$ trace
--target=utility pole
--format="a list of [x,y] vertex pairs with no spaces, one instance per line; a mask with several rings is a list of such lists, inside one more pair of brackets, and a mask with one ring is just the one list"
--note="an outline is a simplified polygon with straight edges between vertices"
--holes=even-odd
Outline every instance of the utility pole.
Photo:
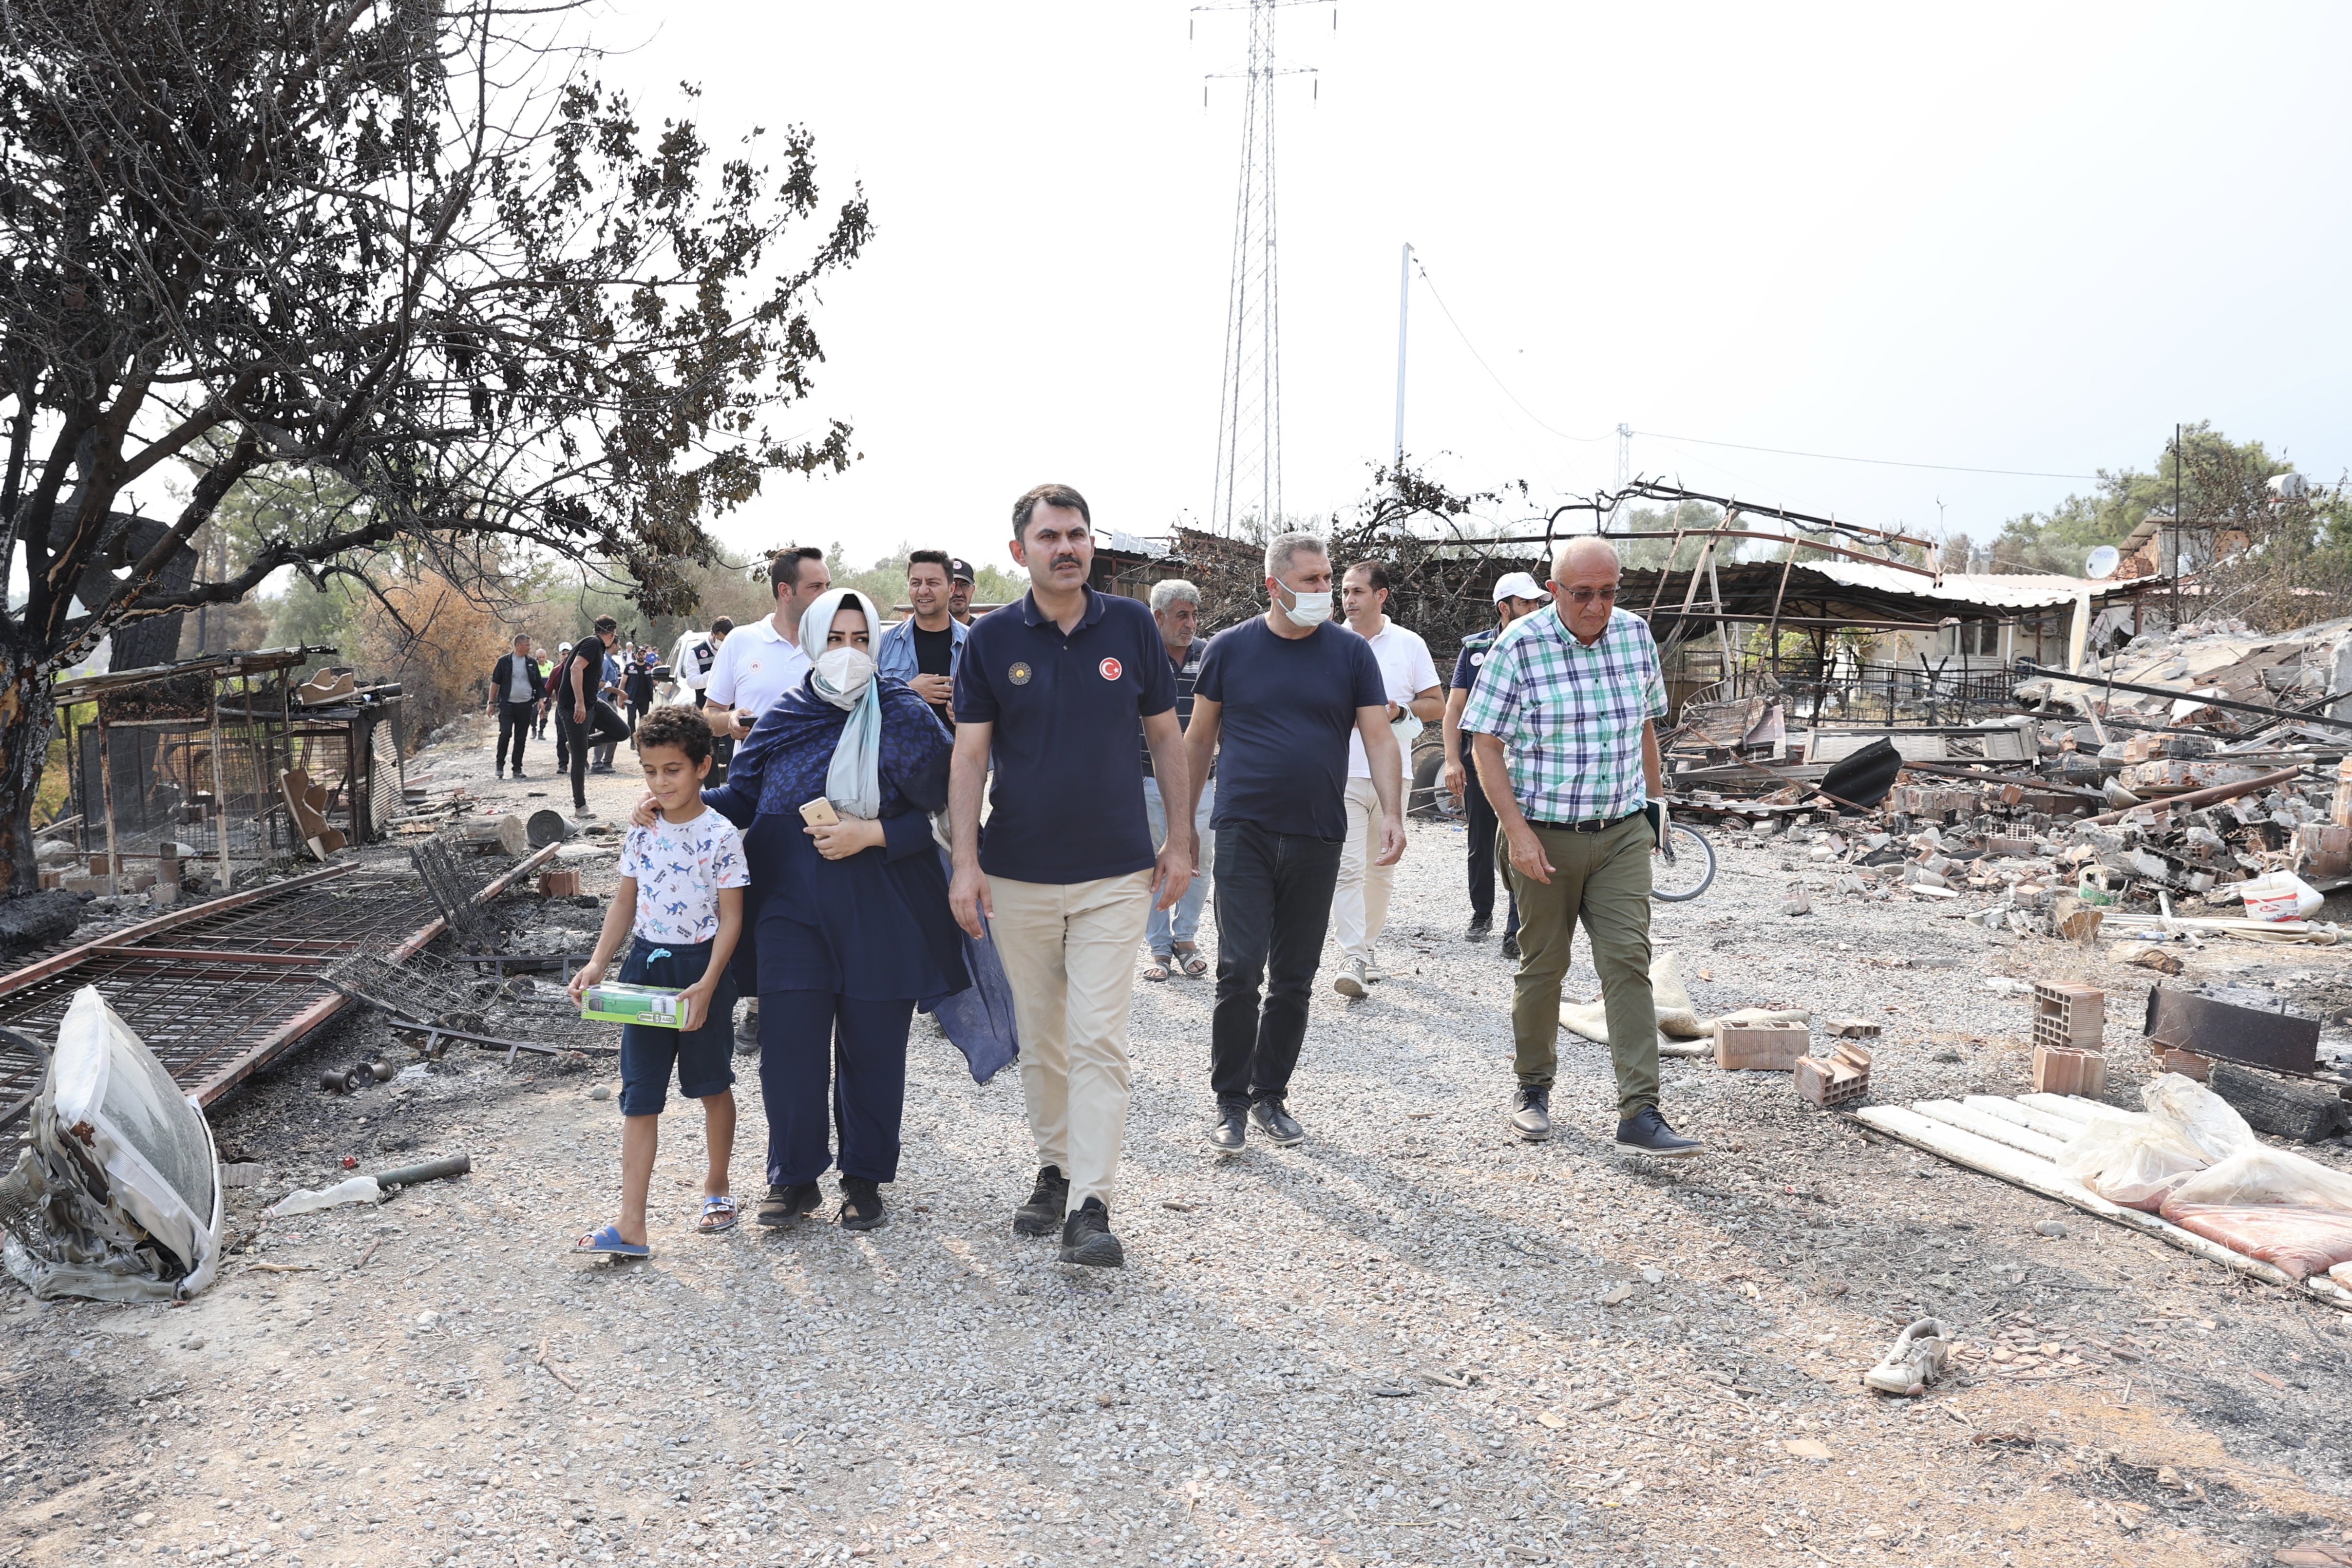
[[2171,572],[2172,631],[2178,636],[2181,626],[2179,570],[2180,542],[2184,518],[2182,513],[2182,426],[2177,422],[2173,453],[2175,467],[2175,502],[2172,523]]
[[1406,381],[1410,271],[1412,255],[1412,246],[1407,242],[1402,248],[1400,272],[1400,296],[1392,476],[1401,476],[1404,461],[1403,437]]

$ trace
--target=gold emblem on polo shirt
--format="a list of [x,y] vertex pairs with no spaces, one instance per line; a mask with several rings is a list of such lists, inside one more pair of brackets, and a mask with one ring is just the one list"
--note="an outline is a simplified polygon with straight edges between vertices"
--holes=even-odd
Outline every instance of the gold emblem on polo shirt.
[[1032,675],[1032,667],[1024,662],[1016,662],[1011,665],[1008,673],[1010,681],[1016,685],[1027,685]]

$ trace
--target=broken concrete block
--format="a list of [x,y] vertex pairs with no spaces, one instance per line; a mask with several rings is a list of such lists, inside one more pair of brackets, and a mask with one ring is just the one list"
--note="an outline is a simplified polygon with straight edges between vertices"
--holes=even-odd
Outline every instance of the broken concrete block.
[[2102,1051],[2038,1045],[2033,1048],[2032,1082],[2035,1092],[2095,1097],[2105,1092],[2107,1063]]
[[1987,857],[2031,857],[2035,852],[2034,841],[2029,838],[2014,838],[1997,835],[1989,835],[1984,845]]
[[1869,1075],[1874,1058],[1871,1051],[1859,1046],[1840,1042],[1820,1056],[1801,1056],[1794,1066],[1793,1082],[1799,1096],[1809,1103],[1824,1108],[1858,1098],[1867,1092]]
[[1811,1030],[1801,1024],[1774,1024],[1739,1025],[1719,1022],[1716,1030],[1717,1066],[1728,1070],[1790,1071],[1811,1045]]
[[1824,1020],[1824,1027],[1827,1032],[1835,1038],[1853,1039],[1871,1039],[1880,1036],[1881,1027],[1876,1021],[1858,1018],[1840,1018]]
[[2352,827],[2316,823],[2300,825],[2295,831],[2295,844],[2303,853],[2305,873],[2323,876],[2342,876],[2352,871]]
[[539,878],[538,890],[543,897],[576,897],[582,893],[582,874],[577,869],[543,871]]

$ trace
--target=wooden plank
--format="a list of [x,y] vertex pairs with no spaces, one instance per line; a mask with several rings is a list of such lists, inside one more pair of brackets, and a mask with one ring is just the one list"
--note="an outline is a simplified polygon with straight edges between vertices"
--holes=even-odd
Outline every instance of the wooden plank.
[[2028,1128],[2063,1144],[2084,1132],[2084,1124],[2018,1103],[2015,1100],[1988,1095],[1971,1095],[1962,1097],[1961,1104]]
[[2017,1103],[2025,1108],[2042,1112],[2074,1122],[2079,1126],[2086,1126],[2099,1115],[2096,1103],[2077,1097],[2035,1092],[2015,1097]]
[[[1962,1166],[2069,1205],[2084,1213],[2145,1233],[2262,1282],[2292,1289],[2297,1286],[2284,1271],[2143,1211],[2123,1207],[2097,1195],[2051,1163],[1899,1106],[1869,1106],[1839,1113],[1880,1133]],[[2352,1311],[2352,1295],[2321,1277],[2302,1282],[2303,1292],[2338,1309]]]
[[2054,1161],[2063,1149],[2063,1142],[1950,1100],[1933,1100],[1915,1103],[1910,1109],[1923,1115],[2046,1160]]

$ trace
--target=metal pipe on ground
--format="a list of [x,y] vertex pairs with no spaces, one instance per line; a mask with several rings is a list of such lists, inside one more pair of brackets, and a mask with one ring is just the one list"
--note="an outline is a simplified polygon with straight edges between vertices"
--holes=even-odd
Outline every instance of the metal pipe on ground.
[[2234,784],[2218,786],[2169,797],[2160,797],[2132,807],[2084,819],[2084,825],[2101,825],[2118,821],[2132,811],[2160,808],[2166,810],[2202,807],[2284,784],[2300,778],[2302,767],[2288,768]]
[[2022,679],[2049,679],[2136,694],[2192,701],[2199,705],[2276,720],[2293,718],[2298,722],[2352,732],[2352,720],[2336,719],[2315,713],[2287,711],[2225,697],[2208,696],[2176,688],[2111,680],[2103,676],[2077,674],[2041,665],[2027,659],[2019,662],[2027,673]]

